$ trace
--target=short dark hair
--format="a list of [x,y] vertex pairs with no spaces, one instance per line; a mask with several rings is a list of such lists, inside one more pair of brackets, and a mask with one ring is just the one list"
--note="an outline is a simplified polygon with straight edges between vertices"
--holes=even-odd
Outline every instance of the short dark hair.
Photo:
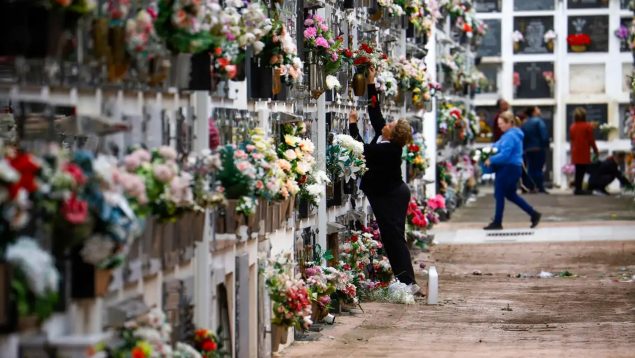
[[530,106],[525,109],[524,114],[528,117],[532,117],[534,112],[536,108],[536,106]]
[[505,101],[505,99],[503,98],[499,98],[496,103],[496,106],[499,107],[500,107],[501,103]]

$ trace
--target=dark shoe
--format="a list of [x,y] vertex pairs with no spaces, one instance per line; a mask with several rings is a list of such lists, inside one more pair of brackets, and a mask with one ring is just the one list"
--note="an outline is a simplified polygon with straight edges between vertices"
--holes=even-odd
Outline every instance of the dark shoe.
[[503,228],[501,224],[496,223],[492,222],[487,226],[482,229],[488,231],[499,230],[503,230]]
[[540,191],[540,193],[548,195],[551,194],[549,192],[543,189],[544,190]]
[[537,227],[541,219],[541,213],[537,212],[535,212],[531,217],[531,224],[530,228],[534,228]]
[[591,192],[583,190],[578,191],[577,189],[575,192],[574,190],[574,195],[591,195]]

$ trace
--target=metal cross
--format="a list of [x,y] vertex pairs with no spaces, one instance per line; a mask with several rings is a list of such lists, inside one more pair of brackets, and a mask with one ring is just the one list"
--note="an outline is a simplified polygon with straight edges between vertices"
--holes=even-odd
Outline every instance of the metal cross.
[[537,76],[540,72],[542,69],[536,65],[535,61],[534,63],[530,64],[532,65],[526,70],[530,73],[530,89],[532,90],[536,90],[537,84]]

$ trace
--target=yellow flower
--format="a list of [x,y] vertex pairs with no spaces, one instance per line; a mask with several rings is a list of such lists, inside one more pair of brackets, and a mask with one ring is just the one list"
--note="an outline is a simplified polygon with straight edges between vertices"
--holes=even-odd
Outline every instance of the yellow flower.
[[298,137],[290,135],[285,135],[284,139],[286,144],[293,147],[297,146],[298,143],[300,139]]

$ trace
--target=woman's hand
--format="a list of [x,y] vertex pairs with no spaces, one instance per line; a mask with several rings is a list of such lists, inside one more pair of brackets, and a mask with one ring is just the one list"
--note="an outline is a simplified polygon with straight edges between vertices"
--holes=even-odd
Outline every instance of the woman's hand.
[[367,85],[373,85],[375,84],[375,80],[376,70],[373,66],[370,66],[368,70],[367,77]]
[[354,110],[352,110],[349,114],[349,123],[352,124],[356,124],[358,121],[358,115],[356,111]]

